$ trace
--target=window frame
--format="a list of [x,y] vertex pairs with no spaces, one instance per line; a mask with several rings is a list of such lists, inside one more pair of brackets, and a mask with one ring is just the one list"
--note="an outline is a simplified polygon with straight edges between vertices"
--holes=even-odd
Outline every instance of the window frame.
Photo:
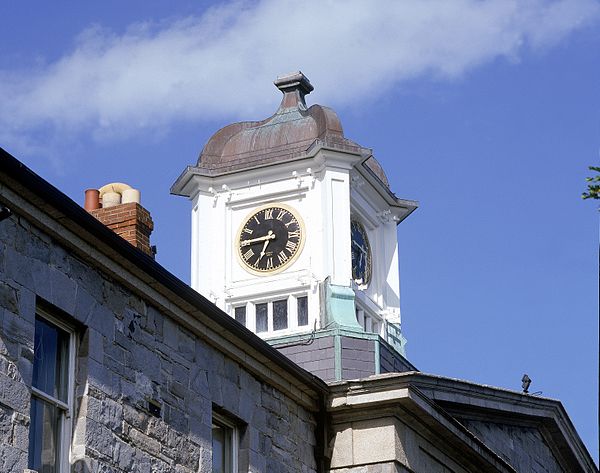
[[212,435],[212,431],[214,424],[229,431],[231,435],[230,447],[228,448],[231,460],[231,472],[223,472],[226,473],[238,473],[239,467],[240,431],[238,425],[225,416],[224,416],[213,410],[212,412],[211,429],[211,463],[213,472],[214,470],[214,464],[212,464],[214,460],[212,442],[213,442]]
[[[38,306],[35,312],[35,319],[41,319],[53,325],[67,333],[68,337],[66,362],[67,392],[67,402],[62,401],[47,393],[33,386],[33,381],[32,379],[30,402],[30,414],[31,412],[31,400],[35,398],[39,399],[56,407],[60,412],[60,418],[58,427],[60,432],[56,449],[57,465],[56,473],[68,473],[70,470],[71,448],[71,439],[73,426],[74,410],[75,376],[75,370],[77,343],[74,328],[42,308]],[[33,429],[33,421],[28,428]],[[32,468],[28,459],[28,468]],[[30,448],[29,439],[28,441],[28,449]],[[31,429],[28,435],[31,436]]]

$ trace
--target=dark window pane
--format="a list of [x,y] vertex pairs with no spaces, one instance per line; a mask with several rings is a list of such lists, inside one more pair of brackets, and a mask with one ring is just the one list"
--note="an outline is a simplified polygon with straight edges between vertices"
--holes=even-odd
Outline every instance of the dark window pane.
[[67,403],[67,397],[68,383],[67,379],[68,357],[68,344],[69,334],[44,319],[36,318],[34,341],[33,386],[48,394]]
[[241,307],[236,307],[234,311],[235,313],[235,320],[245,326],[246,324],[246,306],[239,306]]
[[57,464],[59,456],[60,420],[61,414],[58,408],[38,398],[32,397],[31,402],[29,440],[29,468],[35,470],[40,473],[54,473],[58,471],[58,466]]
[[308,313],[307,296],[297,297],[297,302],[298,326],[304,326],[308,325]]
[[280,330],[288,328],[287,305],[287,299],[272,302],[273,304],[273,330]]
[[268,321],[267,306],[266,302],[261,304],[256,304],[255,309],[256,307],[256,333],[264,332],[268,331]]

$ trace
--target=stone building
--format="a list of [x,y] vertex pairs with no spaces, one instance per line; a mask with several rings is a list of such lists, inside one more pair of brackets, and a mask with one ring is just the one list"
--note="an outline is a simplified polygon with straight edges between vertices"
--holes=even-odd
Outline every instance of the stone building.
[[327,390],[326,384],[290,361],[156,263],[153,258],[118,236],[74,202],[3,151],[0,157],[0,201],[6,217],[0,224],[0,471],[5,472],[104,472],[292,471],[305,473],[320,471],[324,449],[323,423],[319,422]]
[[[598,471],[559,401],[422,373],[402,356],[395,226],[417,206],[413,201],[398,199],[390,191],[383,172],[368,150],[345,139],[336,114],[322,106],[305,107],[304,96],[312,87],[304,76],[297,74],[276,81],[285,96],[279,111],[267,121],[232,125],[218,132],[204,149],[199,165],[187,169],[173,189],[192,198],[198,217],[193,223],[194,261],[200,261],[199,252],[212,255],[217,279],[201,280],[201,266],[196,266],[191,288],[156,263],[148,240],[152,219],[136,201],[85,210],[1,149],[0,156],[0,472],[212,472],[393,473],[406,472],[591,472]],[[229,243],[220,246],[201,233],[201,212],[206,212]],[[277,221],[279,214],[292,235],[284,234],[276,224],[263,231],[267,217]],[[289,248],[280,261],[276,259],[282,248]],[[122,238],[113,231],[128,227]]]

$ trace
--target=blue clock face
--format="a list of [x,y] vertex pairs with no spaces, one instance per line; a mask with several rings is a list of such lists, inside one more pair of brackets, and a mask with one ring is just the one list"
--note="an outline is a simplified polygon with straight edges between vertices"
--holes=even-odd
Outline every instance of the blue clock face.
[[366,231],[362,225],[357,220],[351,220],[351,246],[352,268],[352,277],[357,284],[362,285],[367,285],[370,283],[372,271],[372,262],[371,251]]

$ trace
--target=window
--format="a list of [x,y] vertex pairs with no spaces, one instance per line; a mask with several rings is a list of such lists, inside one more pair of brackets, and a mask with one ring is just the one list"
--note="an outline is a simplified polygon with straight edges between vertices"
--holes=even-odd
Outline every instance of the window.
[[237,429],[234,424],[213,412],[212,431],[212,473],[232,473],[237,471],[238,449]]
[[273,301],[273,330],[282,330],[288,328],[288,314],[287,299]]
[[307,296],[297,297],[297,316],[298,326],[304,326],[308,325],[308,300]]
[[239,306],[234,309],[235,320],[245,326],[246,324],[246,307],[245,305],[243,306]]
[[259,333],[268,331],[268,303],[259,303],[261,304],[256,304],[255,308],[256,314],[256,333]]
[[30,415],[31,421],[29,435],[29,455],[28,462],[29,468],[41,473],[65,473],[68,469],[68,462],[70,431],[70,423],[66,420],[72,416],[72,396],[74,341],[72,334],[66,327],[44,314],[36,316],[35,325],[33,373],[31,405]]
[[376,316],[368,313],[364,310],[356,307],[356,318],[359,324],[363,329],[366,333],[375,333],[381,335],[381,327],[383,327],[383,321]]
[[287,334],[300,328],[304,332],[309,325],[308,297],[305,292],[288,296],[275,295],[267,299],[247,301],[234,300],[228,308],[232,317],[256,334],[279,335],[278,331]]

